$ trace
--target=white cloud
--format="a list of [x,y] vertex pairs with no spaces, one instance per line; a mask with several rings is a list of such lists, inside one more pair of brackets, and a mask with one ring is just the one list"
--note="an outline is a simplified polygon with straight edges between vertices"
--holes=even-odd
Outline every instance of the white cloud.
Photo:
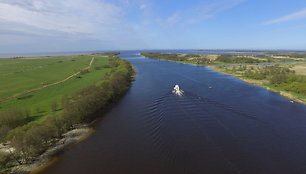
[[[38,30],[54,31],[68,33],[78,33],[91,34],[95,33],[98,27],[114,25],[120,21],[120,9],[113,5],[102,1],[94,0],[51,0],[53,1],[45,0],[6,0],[0,3],[0,29],[6,29],[2,27],[14,24],[20,28],[22,26],[28,30],[31,26],[33,31]],[[10,29],[15,30],[16,26]]]
[[158,20],[170,25],[177,24],[191,24],[198,23],[213,17],[222,12],[232,8],[236,6],[245,1],[246,0],[207,0],[209,1],[204,1],[200,3],[196,4],[190,8],[185,9],[181,9],[172,14],[168,17],[167,17],[163,20],[159,18],[158,19]]
[[166,22],[169,24],[174,24],[180,20],[180,15],[177,13],[175,13],[173,14],[166,19]]
[[147,8],[147,5],[145,4],[141,4],[139,7],[139,9],[143,10]]
[[[32,48],[27,51],[53,51],[65,49],[69,50],[78,49],[88,50],[93,49],[108,49],[116,47],[122,47],[127,46],[120,43],[125,43],[133,38],[137,40],[137,35],[126,19],[124,15],[123,3],[128,3],[127,0],[124,2],[120,0],[116,1],[96,0],[0,0],[0,38],[3,42],[0,48],[0,52],[7,52],[7,48],[13,48],[8,46],[16,42],[16,49]],[[6,48],[5,43],[9,43]],[[33,44],[30,48],[29,44]],[[36,50],[37,47],[41,50]]]
[[263,23],[263,25],[269,25],[281,23],[286,22],[288,22],[301,19],[306,19],[306,8],[304,9],[299,11],[285,16],[275,19],[268,21]]
[[[16,42],[16,47],[5,47],[5,41],[0,48],[0,52],[9,48],[13,50],[16,48],[25,50],[30,49],[29,51],[41,51],[45,48],[49,51],[67,49],[71,50],[76,49],[80,50],[103,49],[115,48],[119,49],[136,48],[142,48],[146,45],[159,45],[156,38],[167,38],[173,31],[168,30],[168,26],[176,26],[197,23],[215,16],[220,13],[237,5],[245,0],[206,0],[196,4],[185,2],[188,7],[173,4],[173,8],[160,13],[159,0],[0,0],[0,40],[6,41],[10,39],[10,45]],[[163,43],[171,43],[173,38],[162,40]],[[157,23],[162,25],[156,25]]]
[[213,0],[211,1],[204,1],[203,3],[199,4],[195,7],[193,9],[189,9],[189,13],[193,16],[187,21],[190,23],[195,23],[203,21],[213,17],[220,13],[221,13],[238,5],[245,1],[246,0]]

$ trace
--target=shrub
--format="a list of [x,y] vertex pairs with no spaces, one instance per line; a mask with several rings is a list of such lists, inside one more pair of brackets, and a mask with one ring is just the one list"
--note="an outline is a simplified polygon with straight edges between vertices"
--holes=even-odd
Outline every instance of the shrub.
[[6,126],[10,128],[10,129],[14,128],[18,126],[20,126],[26,123],[26,118],[25,116],[20,110],[16,109],[11,109],[4,111],[0,112],[0,123],[1,127],[4,126]]
[[271,77],[270,82],[272,84],[277,84],[286,83],[287,81],[288,76],[285,74],[275,74]]
[[82,75],[87,74],[85,73],[89,73],[89,70],[87,69],[83,69],[85,70],[81,70],[80,73]]
[[0,169],[3,168],[9,167],[9,165],[12,160],[12,158],[10,154],[8,153],[0,152]]
[[291,82],[293,83],[285,84],[281,84],[281,87],[288,91],[290,91],[298,93],[304,95],[306,95],[306,83],[296,82]]

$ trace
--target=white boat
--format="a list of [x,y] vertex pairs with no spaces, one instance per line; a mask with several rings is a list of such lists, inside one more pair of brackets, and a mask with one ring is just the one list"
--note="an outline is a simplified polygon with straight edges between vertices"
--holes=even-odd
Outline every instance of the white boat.
[[173,89],[172,92],[175,94],[180,96],[183,95],[184,91],[180,89],[179,85],[176,84]]

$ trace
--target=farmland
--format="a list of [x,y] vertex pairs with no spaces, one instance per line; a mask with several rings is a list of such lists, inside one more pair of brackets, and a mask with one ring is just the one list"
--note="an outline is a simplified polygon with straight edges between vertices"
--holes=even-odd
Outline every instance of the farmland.
[[[26,109],[29,111],[31,117],[36,118],[40,118],[51,113],[50,105],[54,102],[60,104],[61,97],[66,94],[72,93],[81,88],[99,80],[102,77],[106,75],[106,73],[110,71],[110,68],[104,68],[97,71],[94,67],[107,65],[109,57],[104,55],[82,55],[80,56],[49,57],[13,59],[0,59],[0,71],[1,77],[0,84],[0,98],[12,97],[11,98],[0,103],[0,110],[3,110],[11,108]],[[76,77],[70,79],[62,83],[28,94],[24,94],[26,91],[37,88],[60,81],[71,75],[80,71],[88,66],[93,57],[95,57],[94,61],[88,72]],[[60,105],[58,110],[60,111]]]

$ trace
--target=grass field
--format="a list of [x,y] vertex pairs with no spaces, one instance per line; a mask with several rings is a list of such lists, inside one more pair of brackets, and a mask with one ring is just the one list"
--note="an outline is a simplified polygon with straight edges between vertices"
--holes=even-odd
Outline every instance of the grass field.
[[[110,68],[94,69],[97,66],[107,65],[110,57],[103,55],[82,55],[78,56],[45,57],[17,59],[0,59],[0,98],[14,96],[12,99],[0,102],[0,111],[12,108],[25,109],[29,110],[31,119],[35,120],[43,118],[43,116],[51,114],[51,104],[56,102],[58,106],[58,113],[61,109],[61,99],[63,95],[70,94],[83,87],[96,82],[104,76],[110,71]],[[28,90],[41,87],[45,85],[54,83],[62,80],[75,73],[80,71],[88,66],[94,56],[94,61],[88,73],[83,74],[78,77],[74,77],[62,83],[52,86],[43,89],[26,95],[21,98],[16,96]]]
[[11,96],[27,90],[35,88],[40,86],[58,81],[74,73],[87,66],[91,60],[92,56],[67,56],[65,57],[48,57],[20,59],[0,59],[0,94],[0,98]]

